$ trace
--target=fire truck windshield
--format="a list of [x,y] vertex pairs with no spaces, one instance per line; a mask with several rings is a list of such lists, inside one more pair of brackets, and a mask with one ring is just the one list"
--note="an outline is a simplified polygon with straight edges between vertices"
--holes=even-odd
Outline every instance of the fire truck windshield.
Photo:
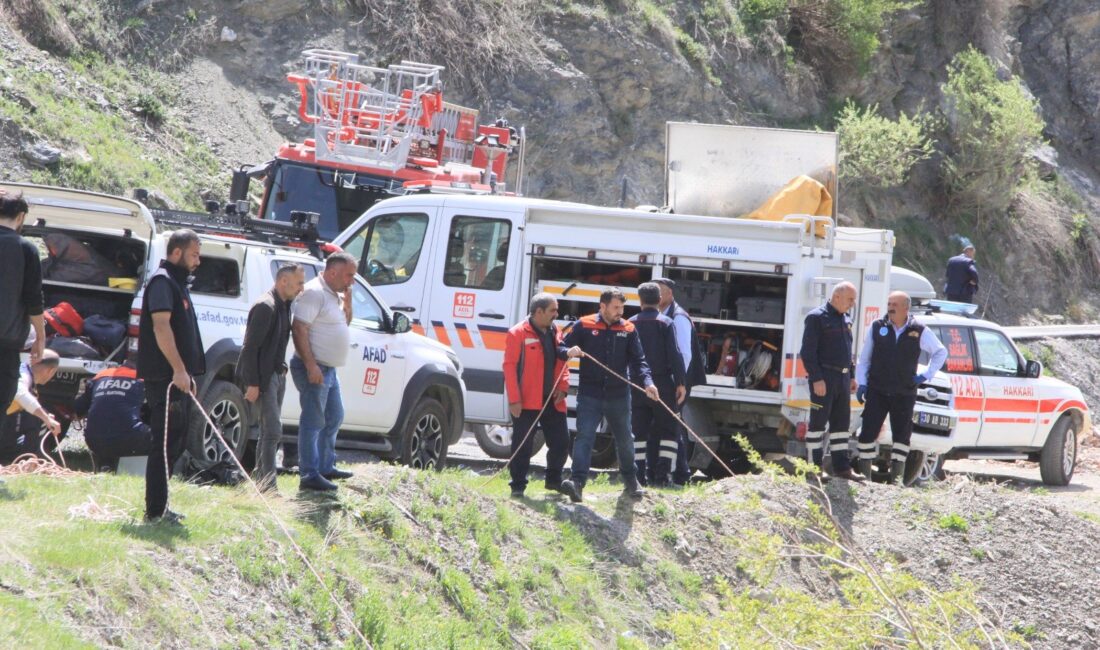
[[390,195],[388,192],[400,187],[400,183],[392,179],[369,174],[337,170],[276,160],[273,165],[264,208],[264,218],[289,223],[291,211],[317,212],[320,216],[318,231],[322,239],[331,241],[376,202]]

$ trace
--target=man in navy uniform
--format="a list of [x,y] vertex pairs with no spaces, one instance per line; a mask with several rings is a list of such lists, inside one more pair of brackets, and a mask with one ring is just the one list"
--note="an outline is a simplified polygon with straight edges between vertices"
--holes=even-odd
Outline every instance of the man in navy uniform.
[[638,399],[631,402],[635,457],[639,480],[655,487],[668,487],[676,460],[681,427],[673,414],[686,397],[686,370],[673,327],[673,320],[659,311],[660,287],[654,282],[647,282],[637,287],[641,312],[629,319],[637,331],[653,381],[658,390],[660,401]]
[[943,291],[948,300],[956,302],[972,303],[974,294],[978,292],[978,273],[974,259],[975,247],[968,244],[960,255],[952,257],[948,260],[946,271],[946,283]]
[[[897,291],[890,294],[887,305],[887,317],[877,320],[870,325],[857,367],[857,399],[861,404],[866,400],[859,437],[859,465],[862,472],[869,473],[875,454],[875,443],[886,417],[890,417],[892,440],[892,459],[888,482],[893,484],[901,474],[908,456],[917,387],[934,376],[946,360],[947,350],[931,330],[909,315],[912,299],[904,292]],[[916,373],[921,352],[929,354],[928,366],[923,373]]]
[[[661,294],[658,309],[673,322],[672,328],[686,370],[685,387],[688,396],[693,386],[706,384],[705,363],[705,354],[700,354],[695,324],[688,313],[675,301],[674,292],[676,286],[673,280],[661,277],[653,280],[659,286]],[[677,444],[677,456],[672,474],[673,486],[681,487],[687,484],[692,474],[688,457],[690,452],[689,435],[682,425],[678,425]],[[680,415],[684,404],[682,400],[674,409]]]
[[813,463],[818,466],[823,479],[829,478],[821,469],[827,432],[832,461],[833,474],[839,478],[861,482],[866,477],[852,470],[848,450],[850,419],[850,395],[857,388],[853,376],[853,347],[852,322],[847,313],[857,301],[857,290],[851,282],[842,282],[834,286],[829,303],[812,310],[805,317],[803,339],[800,354],[808,375],[812,403],[808,430],[805,441]]

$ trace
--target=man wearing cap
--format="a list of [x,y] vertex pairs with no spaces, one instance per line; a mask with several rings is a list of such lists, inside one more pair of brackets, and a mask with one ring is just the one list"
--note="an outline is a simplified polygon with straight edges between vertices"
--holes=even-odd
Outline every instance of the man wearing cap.
[[[706,383],[704,360],[698,352],[695,326],[687,311],[678,305],[674,299],[675,281],[664,277],[653,279],[660,289],[659,311],[672,320],[672,330],[686,370],[685,389],[689,396],[692,386]],[[677,425],[677,453],[672,475],[673,485],[682,486],[688,482],[692,472],[688,463],[688,435],[683,426]],[[686,399],[676,404],[677,415],[681,414]]]
[[946,271],[946,283],[944,287],[944,293],[948,300],[956,302],[972,303],[974,294],[978,292],[978,273],[974,259],[975,249],[973,245],[968,244],[960,255],[952,257],[948,260]]

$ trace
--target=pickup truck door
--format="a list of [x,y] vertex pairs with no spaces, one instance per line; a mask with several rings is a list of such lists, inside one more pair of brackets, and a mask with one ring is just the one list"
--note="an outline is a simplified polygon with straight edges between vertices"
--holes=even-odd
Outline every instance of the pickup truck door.
[[429,282],[431,271],[438,209],[434,207],[419,207],[404,205],[399,209],[383,210],[364,223],[354,232],[340,238],[342,248],[359,260],[358,272],[392,310],[405,312],[418,334],[423,332],[427,324],[423,314],[431,286]]
[[996,330],[974,327],[973,332],[980,376],[983,384],[985,400],[979,442],[980,446],[1001,447],[1025,447],[1031,445],[1037,426],[1039,402],[1035,384],[1025,377],[1023,360],[1015,347],[1004,334]]
[[373,431],[389,431],[396,421],[404,393],[406,370],[406,339],[387,331],[388,320],[385,316],[383,307],[359,277],[352,288],[353,316],[350,326],[351,342],[346,364],[338,370],[345,416],[345,423],[348,427]]
[[519,312],[518,281],[522,248],[519,227],[523,212],[444,207],[438,236],[441,245],[437,249],[432,281],[433,288],[429,310],[431,335],[454,349],[464,365],[463,377],[467,387],[466,415],[469,419],[504,422],[507,418],[503,387],[502,361],[506,333]]

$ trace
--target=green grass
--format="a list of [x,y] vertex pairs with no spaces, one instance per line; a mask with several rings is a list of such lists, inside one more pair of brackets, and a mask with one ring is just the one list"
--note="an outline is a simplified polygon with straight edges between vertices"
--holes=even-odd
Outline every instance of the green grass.
[[[125,67],[93,54],[85,54],[65,60],[50,61],[65,70],[68,83],[60,84],[52,72],[38,72],[24,66],[8,65],[0,52],[0,68],[6,68],[20,94],[32,103],[31,111],[9,94],[0,94],[0,115],[10,118],[25,131],[34,132],[65,152],[61,162],[53,168],[33,171],[33,181],[127,196],[136,187],[159,190],[179,205],[199,208],[199,190],[219,185],[220,164],[209,149],[189,132],[182,118],[169,111],[177,93],[163,78],[140,65]],[[109,105],[105,108],[99,104],[96,94]]]
[[969,524],[965,518],[955,513],[951,513],[943,515],[937,520],[937,524],[941,529],[962,532],[969,530]]

